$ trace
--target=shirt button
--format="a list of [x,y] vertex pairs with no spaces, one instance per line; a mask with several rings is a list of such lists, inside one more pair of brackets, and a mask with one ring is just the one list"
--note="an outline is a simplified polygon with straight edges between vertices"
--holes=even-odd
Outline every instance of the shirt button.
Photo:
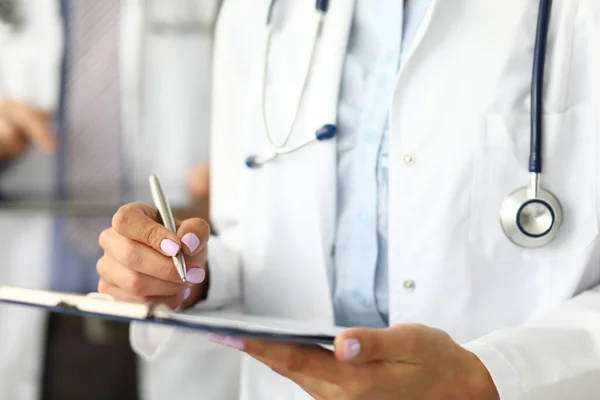
[[414,164],[415,160],[415,155],[411,153],[410,153],[403,155],[403,163],[404,161],[405,165],[410,166]]
[[403,286],[406,291],[410,291],[411,292],[415,290],[416,288],[416,284],[414,280],[406,280],[403,282]]

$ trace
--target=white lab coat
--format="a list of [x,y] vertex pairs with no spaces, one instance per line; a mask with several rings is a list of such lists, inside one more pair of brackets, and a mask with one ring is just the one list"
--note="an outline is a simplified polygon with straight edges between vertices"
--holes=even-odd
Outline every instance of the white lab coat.
[[[154,90],[160,90],[162,102],[151,102],[140,94],[143,82],[152,78],[141,74],[158,52],[144,54],[144,5],[142,0],[124,0],[122,6],[121,72],[124,115],[123,135],[129,156],[142,154],[139,137],[143,137],[163,151],[154,153],[155,157],[168,157],[154,162],[165,182],[175,183],[180,188],[190,166],[207,159],[203,149],[207,144],[211,64],[212,36],[209,32],[198,42],[186,37],[168,43],[165,37],[149,44],[170,53],[162,61],[160,72],[173,71],[181,57],[202,57],[201,69],[185,73],[178,69],[178,76],[169,78],[169,88],[158,86],[167,78],[163,76],[154,77]],[[26,15],[27,29],[17,35],[3,34],[0,38],[0,97],[9,96],[51,110],[56,109],[60,87],[59,77],[63,40],[58,0],[18,0]],[[164,362],[148,363],[140,360],[140,384],[143,400],[187,399],[228,400],[236,397],[238,391],[239,355],[230,350],[214,346],[202,350],[201,354],[193,348],[169,358]],[[34,400],[39,398],[43,358],[46,319],[42,312],[18,307],[2,306],[0,310],[0,399]],[[36,288],[47,288],[50,267],[52,216],[46,213],[21,213],[4,211],[0,213],[1,249],[0,283]],[[55,186],[54,161],[33,151],[0,176],[0,187],[10,193],[35,188],[46,194]],[[217,1],[207,0],[207,23],[215,17]],[[190,97],[199,94],[205,98],[193,102],[204,104],[197,110],[188,110]],[[147,176],[138,176],[140,189],[146,188]],[[169,191],[175,202],[181,200],[185,194]],[[186,91],[185,82],[193,82],[194,87]],[[136,173],[144,170],[138,161],[137,165]],[[195,147],[198,143],[196,153],[184,152]],[[186,117],[192,111],[197,118]]]
[[[555,0],[549,42],[544,118],[544,185],[559,197],[565,210],[564,225],[556,241],[541,249],[522,249],[512,244],[503,234],[498,218],[501,202],[510,192],[528,183],[527,161],[529,150],[529,91],[538,2],[518,0],[434,0],[399,73],[390,105],[389,168],[389,302],[391,324],[418,322],[446,330],[455,340],[476,353],[489,369],[503,399],[597,399],[600,392],[600,238],[598,234],[599,197],[600,3],[596,0]],[[336,141],[316,143],[254,171],[244,168],[244,159],[251,154],[269,154],[258,108],[267,1],[228,0],[221,14],[216,40],[212,141],[212,215],[220,236],[209,241],[211,284],[208,302],[199,306],[209,307],[242,300],[248,313],[331,323],[333,318],[330,281],[336,217]],[[277,28],[272,47],[267,90],[270,124],[282,136],[291,118],[311,40],[313,2],[285,1],[286,13],[276,12]],[[353,1],[331,1],[293,141],[299,142],[325,123],[336,123],[339,85],[353,9]],[[242,368],[243,400],[303,399],[309,397],[292,383],[246,356]],[[137,351],[151,358],[170,351],[169,343],[201,347],[207,344],[203,337],[172,332],[134,325],[131,339]],[[406,280],[415,282],[415,291],[405,290]]]

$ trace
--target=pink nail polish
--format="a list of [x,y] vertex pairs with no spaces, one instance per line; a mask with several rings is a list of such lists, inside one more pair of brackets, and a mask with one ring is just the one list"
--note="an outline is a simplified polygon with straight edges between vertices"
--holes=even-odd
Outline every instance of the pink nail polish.
[[209,333],[207,336],[208,340],[214,343],[223,345],[226,339],[226,337],[218,335],[213,333]]
[[237,350],[243,350],[245,344],[241,340],[234,337],[225,337],[215,334],[211,333],[207,336],[209,341],[222,345],[224,345]]
[[195,284],[198,284],[203,282],[206,276],[206,272],[202,269],[198,268],[191,268],[191,269],[187,271],[187,281]]
[[179,245],[173,241],[169,239],[163,239],[160,244],[161,249],[168,255],[173,257],[177,255],[180,249]]
[[361,350],[361,346],[359,341],[357,339],[353,338],[348,338],[343,341],[343,349],[344,359],[349,360],[353,359],[359,354]]
[[244,344],[241,340],[234,337],[226,337],[224,342],[222,343],[225,345],[232,348],[239,350],[243,350],[244,346]]
[[189,288],[186,288],[183,294],[184,296],[184,300],[185,300],[190,296],[191,292],[191,288],[187,287]]
[[187,246],[192,253],[198,248],[200,244],[200,240],[199,239],[195,234],[191,233],[186,233],[181,239],[183,243]]

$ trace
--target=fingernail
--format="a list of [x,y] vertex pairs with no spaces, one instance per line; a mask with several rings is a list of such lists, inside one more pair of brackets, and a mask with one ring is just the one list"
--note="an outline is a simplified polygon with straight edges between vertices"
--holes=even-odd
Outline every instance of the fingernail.
[[218,335],[213,333],[209,333],[207,336],[208,340],[215,343],[220,344],[224,344],[226,337]]
[[226,337],[211,333],[208,336],[208,340],[212,342],[230,347],[239,350],[243,350],[244,346],[243,342],[237,338],[231,337]]
[[169,239],[163,239],[160,244],[161,249],[168,255],[173,257],[177,255],[180,249],[179,245],[173,241]]
[[185,289],[184,294],[184,300],[185,300],[190,296],[191,292],[191,287],[190,289],[189,287]]
[[197,249],[200,243],[199,239],[195,234],[191,233],[186,233],[181,239],[183,243],[187,246],[192,253]]
[[360,343],[357,339],[351,338],[343,340],[343,349],[344,359],[349,360],[353,359],[354,358],[360,353],[361,347]]
[[192,283],[198,284],[203,282],[205,278],[206,274],[206,273],[203,269],[197,268],[191,268],[187,273],[187,280]]
[[239,350],[243,350],[244,346],[244,344],[241,340],[234,337],[226,337],[224,342],[223,344],[229,347]]

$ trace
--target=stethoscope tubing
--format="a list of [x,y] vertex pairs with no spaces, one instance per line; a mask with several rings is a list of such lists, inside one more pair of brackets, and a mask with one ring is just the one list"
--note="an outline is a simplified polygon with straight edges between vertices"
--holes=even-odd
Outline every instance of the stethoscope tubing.
[[294,114],[291,122],[286,134],[278,144],[273,137],[268,122],[266,98],[266,82],[268,71],[268,59],[270,51],[270,47],[272,34],[272,30],[270,25],[267,26],[267,30],[265,44],[265,50],[262,75],[261,94],[261,111],[264,130],[269,144],[277,151],[285,153],[284,149],[289,142],[297,122],[302,101],[305,95],[315,56],[315,52],[322,27],[324,18],[324,14],[317,10],[317,22],[311,45],[310,58],[304,71],[301,89],[295,103]]
[[542,121],[543,113],[543,90],[547,48],[548,35],[552,5],[552,0],[541,0],[539,6],[536,40],[534,50],[534,58],[531,89],[531,134],[530,145],[529,172],[540,174],[542,171],[542,149],[543,127]]

